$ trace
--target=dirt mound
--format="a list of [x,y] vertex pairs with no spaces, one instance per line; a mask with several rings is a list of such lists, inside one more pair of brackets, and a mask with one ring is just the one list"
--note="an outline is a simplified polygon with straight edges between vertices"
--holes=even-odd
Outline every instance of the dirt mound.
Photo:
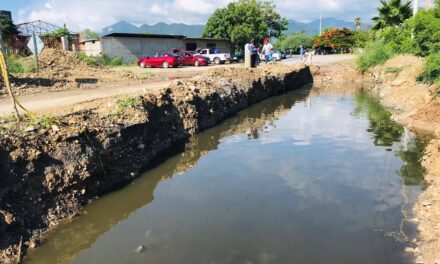
[[[74,52],[51,49],[44,49],[39,58],[39,73],[14,74],[11,80],[14,93],[18,95],[37,93],[45,91],[62,91],[80,88],[94,88],[100,85],[116,84],[125,85],[140,79],[136,76],[127,74],[122,72],[118,73],[110,69],[102,67],[92,67],[77,59]],[[4,95],[6,91],[1,91]]]
[[55,49],[44,49],[39,57],[39,61],[41,65],[43,70],[49,69],[54,71],[71,70],[78,70],[79,68],[83,68],[89,70],[95,70],[95,67],[91,67],[82,62],[78,60],[73,52],[64,51]]

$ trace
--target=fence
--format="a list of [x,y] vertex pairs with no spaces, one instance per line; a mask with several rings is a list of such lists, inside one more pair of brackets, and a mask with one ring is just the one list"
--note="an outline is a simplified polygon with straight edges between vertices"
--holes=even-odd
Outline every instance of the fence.
[[[7,50],[10,53],[25,55],[32,55],[31,51],[29,50],[27,46],[30,36],[13,35],[9,35],[4,37],[4,42]],[[60,37],[46,36],[40,36],[40,37],[44,44],[46,48],[50,48],[62,50],[62,42]],[[79,35],[70,35],[68,43],[68,49],[74,51],[79,51],[80,43],[80,39]]]

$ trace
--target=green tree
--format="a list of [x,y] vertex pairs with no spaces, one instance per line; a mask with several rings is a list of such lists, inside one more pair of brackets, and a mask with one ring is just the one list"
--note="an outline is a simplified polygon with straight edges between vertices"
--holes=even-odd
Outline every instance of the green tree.
[[59,37],[70,36],[71,33],[70,32],[67,28],[59,28],[54,31],[43,35],[44,36],[55,37]]
[[276,6],[271,2],[257,0],[238,0],[229,4],[224,8],[217,9],[209,19],[205,28],[203,36],[205,37],[229,39],[240,51],[249,40],[254,39],[260,42],[267,37],[280,37],[283,31],[287,29],[287,20],[274,10]]
[[382,5],[376,9],[379,11],[379,16],[374,17],[372,20],[375,21],[372,29],[376,30],[390,26],[396,26],[402,24],[406,20],[412,16],[412,10],[410,0],[404,3],[400,0],[381,0]]
[[13,23],[9,16],[3,15],[1,15],[0,18],[0,33],[3,35],[11,35],[19,33],[17,28]]
[[283,50],[290,49],[297,50],[301,45],[305,48],[310,48],[313,46],[314,40],[312,36],[307,35],[303,33],[295,33],[287,36],[279,39],[276,44],[276,48],[283,49]]
[[418,55],[424,56],[428,56],[429,54],[440,53],[440,11],[433,9],[435,10],[421,11],[415,16],[414,22],[414,39],[417,44],[418,48]]
[[98,39],[99,37],[98,33],[95,33],[97,32],[90,30],[92,29],[85,29],[79,33],[87,39]]
[[369,35],[368,32],[362,31],[355,31],[353,36],[354,46],[354,47],[359,48],[364,48],[369,39]]

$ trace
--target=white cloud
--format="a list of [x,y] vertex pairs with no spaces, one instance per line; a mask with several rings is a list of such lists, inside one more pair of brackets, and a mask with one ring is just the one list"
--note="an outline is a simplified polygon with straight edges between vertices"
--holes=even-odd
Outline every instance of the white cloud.
[[[66,23],[68,27],[74,30],[79,30],[85,28],[91,28],[97,30],[121,20],[137,24],[151,24],[159,22],[197,24],[204,24],[215,9],[225,6],[233,0],[96,0],[92,1],[88,0],[35,0],[31,6],[21,9],[18,13],[18,22],[37,20],[42,20],[59,25]],[[350,21],[359,16],[366,22],[374,13],[379,1],[363,0],[319,0],[315,1],[293,0],[274,0],[279,12],[287,18],[302,21],[310,21],[318,18],[320,13],[325,17],[334,17]]]

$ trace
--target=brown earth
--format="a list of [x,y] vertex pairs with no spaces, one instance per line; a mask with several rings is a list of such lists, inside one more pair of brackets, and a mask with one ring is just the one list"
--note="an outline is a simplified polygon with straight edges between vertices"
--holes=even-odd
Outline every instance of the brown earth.
[[76,216],[81,207],[100,196],[130,181],[134,178],[156,159],[170,151],[178,151],[181,142],[186,140],[192,135],[215,125],[219,122],[252,104],[274,95],[296,89],[313,81],[309,68],[295,66],[275,66],[271,69],[263,67],[258,69],[215,69],[190,80],[176,81],[167,88],[131,98],[125,102],[102,103],[91,110],[87,110],[48,120],[31,121],[0,130],[0,176],[0,223],[0,263],[12,263],[20,259],[29,249],[37,246],[43,241],[45,231],[57,225],[61,222]]
[[379,96],[383,105],[389,109],[393,114],[392,118],[422,137],[428,138],[429,142],[422,160],[422,164],[426,171],[425,181],[430,185],[420,196],[414,208],[416,218],[412,220],[418,224],[419,239],[415,248],[408,248],[407,251],[415,254],[416,263],[435,264],[440,264],[440,117],[440,98],[432,98],[436,87],[423,84],[416,81],[417,76],[423,71],[424,59],[412,56],[399,56],[388,61],[383,65],[375,68],[363,75],[357,72],[354,61],[339,63],[312,68],[317,92],[321,91],[336,90],[343,93],[348,91],[350,84],[357,83],[357,88],[369,90]]
[[[37,93],[45,91],[63,91],[72,89],[93,87],[107,85],[139,83],[139,80],[146,80],[153,76],[147,72],[139,73],[136,74],[129,71],[117,71],[102,67],[92,67],[78,60],[73,52],[51,49],[44,49],[39,58],[39,74],[35,73],[13,74],[11,78],[11,84],[16,95]],[[7,95],[5,89],[0,89],[0,96]]]

